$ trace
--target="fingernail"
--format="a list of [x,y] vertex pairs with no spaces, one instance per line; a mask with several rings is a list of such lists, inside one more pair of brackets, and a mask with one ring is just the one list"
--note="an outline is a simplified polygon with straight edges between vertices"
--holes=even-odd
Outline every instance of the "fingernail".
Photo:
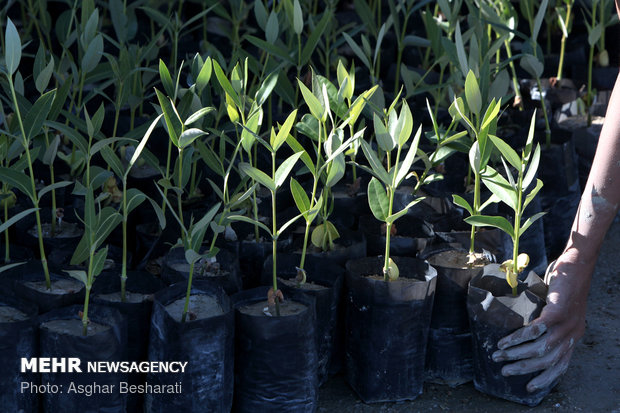
[[537,391],[539,389],[538,386],[537,386],[533,384],[528,384],[527,387],[527,391],[531,393]]
[[503,350],[507,347],[507,342],[502,339],[502,340],[499,341],[497,345],[498,347],[498,349]]
[[498,362],[504,361],[505,357],[505,352],[501,351],[497,351],[493,353],[492,356],[493,361]]
[[501,372],[503,376],[510,376],[514,374],[514,369],[510,367],[504,367]]

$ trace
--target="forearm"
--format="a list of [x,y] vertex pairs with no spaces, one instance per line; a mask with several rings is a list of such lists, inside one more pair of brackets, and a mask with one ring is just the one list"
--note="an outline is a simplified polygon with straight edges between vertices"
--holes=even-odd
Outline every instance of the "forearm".
[[578,210],[564,254],[577,258],[580,264],[594,265],[606,233],[617,212],[620,200],[620,76],[616,81],[609,104],[604,124],[602,128],[596,153],[591,171],[584,190]]

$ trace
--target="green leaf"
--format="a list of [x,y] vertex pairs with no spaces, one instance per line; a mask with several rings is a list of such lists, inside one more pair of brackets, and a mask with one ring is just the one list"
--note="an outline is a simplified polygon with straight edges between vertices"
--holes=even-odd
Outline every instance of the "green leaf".
[[266,225],[259,221],[256,221],[246,216],[238,215],[232,215],[227,218],[232,221],[239,221],[249,223],[255,225],[256,225],[265,231],[271,236],[269,237],[274,237],[270,229]]
[[194,264],[204,257],[202,255],[191,249],[186,249],[184,255],[187,263],[191,265],[192,264]]
[[303,214],[299,214],[289,220],[280,227],[277,232],[276,237],[276,238],[280,236],[286,229],[297,221],[302,215]]
[[136,208],[143,203],[147,199],[146,195],[139,190],[135,188],[129,188],[126,193],[127,201],[127,211],[124,212],[124,214],[128,215]]
[[28,114],[24,120],[24,125],[26,129],[26,136],[23,138],[28,142],[35,136],[41,133],[43,125],[51,109],[56,90],[52,90],[40,96],[33,105]]
[[398,142],[399,146],[403,146],[409,139],[413,130],[413,116],[409,107],[406,100],[403,100],[403,104],[401,110],[399,118],[399,125],[403,125],[399,128],[400,132],[398,138]]
[[318,99],[308,88],[304,83],[297,79],[298,84],[301,91],[304,99],[310,111],[314,117],[321,121],[325,121],[327,116],[326,112],[321,103]]
[[126,171],[125,172],[125,180],[130,170],[135,163],[139,158],[149,139],[152,133],[152,132],[163,115],[164,114],[159,114],[151,124],[148,129],[144,136],[136,148],[130,160]]
[[534,23],[533,30],[531,36],[531,38],[535,41],[538,37],[539,32],[541,27],[546,13],[549,0],[542,0],[542,3],[540,5],[539,10],[535,18]]
[[[304,150],[303,146],[295,139],[293,135],[289,135],[286,141],[290,148],[296,153],[301,152],[302,154],[300,158],[304,164],[310,172],[314,176],[316,168],[311,158],[308,153]],[[307,114],[303,117],[310,116],[310,115]],[[299,122],[298,125],[299,127]]]
[[419,202],[423,200],[425,198],[418,198],[408,203],[402,210],[387,217],[386,222],[391,223],[393,223],[398,219],[408,213],[409,209]]
[[268,43],[273,44],[277,41],[279,33],[279,27],[278,16],[276,12],[272,11],[269,16],[266,26],[265,31],[265,38]]
[[463,40],[459,21],[457,22],[455,32],[455,37],[456,49],[459,63],[461,71],[464,77],[468,77],[469,68]]
[[43,156],[42,161],[45,165],[52,165],[56,157],[60,141],[60,137],[56,134],[54,138],[47,148]]
[[544,66],[542,62],[536,57],[530,54],[524,54],[520,61],[521,67],[530,75],[534,78],[539,78],[543,75]]
[[382,150],[389,152],[397,145],[397,142],[392,134],[388,130],[380,117],[375,113],[373,116],[373,121],[376,140],[377,138],[377,143]]
[[295,203],[299,211],[299,212],[303,214],[305,219],[307,219],[307,213],[311,207],[310,200],[308,196],[302,186],[295,179],[291,177],[290,182],[290,189]]
[[284,142],[286,142],[296,118],[297,112],[296,108],[287,118],[284,123],[280,128],[276,136],[274,141],[270,143],[274,151],[277,151]]
[[217,61],[213,60],[212,64],[217,78],[220,85],[227,95],[228,94],[238,108],[241,108],[242,106],[239,96],[232,86],[230,82],[224,73],[221,67]]
[[5,62],[9,75],[13,75],[16,71],[20,63],[22,51],[21,48],[21,41],[17,30],[11,19],[7,17],[7,25],[5,33],[5,55],[4,53]]
[[520,236],[535,222],[546,214],[546,212],[540,212],[530,217],[524,222],[519,231],[519,236]]
[[158,221],[160,229],[164,229],[166,226],[166,219],[164,214],[159,204],[155,202],[152,198],[148,197],[147,198],[154,210],[158,219]]
[[0,224],[0,233],[2,233],[7,230],[10,226],[14,224],[26,216],[36,211],[38,209],[34,208],[30,208],[28,209],[20,212],[14,215],[6,221]]
[[480,116],[482,108],[482,98],[479,86],[476,77],[472,71],[470,70],[467,75],[465,83],[465,94],[468,106],[471,112],[479,116]]
[[84,74],[90,73],[96,68],[100,61],[103,54],[103,38],[101,34],[98,34],[90,43],[82,59],[82,64],[81,68]]
[[267,11],[262,1],[254,1],[254,12],[256,20],[260,28],[264,30],[266,26],[268,17]]
[[179,139],[178,145],[181,149],[186,147],[190,145],[197,139],[202,136],[206,135],[207,133],[199,129],[195,128],[191,128],[184,131],[181,135]]
[[[193,241],[197,235],[202,231],[205,231],[208,226],[215,216],[221,206],[221,202],[217,202],[193,227],[190,236]],[[198,240],[201,241],[197,244],[202,244],[202,240]]]
[[517,171],[521,171],[521,160],[517,153],[511,148],[508,144],[498,137],[491,135],[489,136],[493,143],[498,149],[502,155],[504,159],[506,159]]
[[417,131],[415,135],[414,139],[410,146],[405,158],[402,162],[398,167],[398,171],[395,182],[395,187],[398,187],[405,178],[412,166],[416,155],[418,151],[418,147],[422,131],[422,127],[420,126]]
[[66,137],[77,147],[79,151],[85,154],[88,152],[88,143],[80,133],[75,129],[68,126],[63,123],[52,121],[48,121],[43,124],[48,126],[62,133]]
[[247,163],[243,162],[239,164],[239,168],[242,173],[248,176],[271,191],[275,191],[277,189],[274,181],[268,176],[263,172],[253,167]]
[[11,169],[4,167],[0,167],[0,174],[1,180],[18,189],[32,200],[34,204],[36,194],[34,193],[28,176],[21,172]]
[[370,71],[372,67],[368,57],[351,37],[345,32],[343,32],[343,36],[348,45],[349,45],[355,54]]
[[536,184],[536,185],[528,194],[525,199],[523,206],[523,211],[528,206],[542,188],[543,186],[543,182],[539,179],[537,179]]
[[198,110],[188,117],[184,123],[185,126],[188,126],[196,122],[201,119],[208,114],[212,112],[217,112],[215,108],[213,107],[204,107]]
[[482,180],[485,186],[503,202],[516,212],[517,209],[517,195],[506,179],[502,177],[499,173],[489,166],[486,169],[482,176]]
[[528,169],[526,174],[523,180],[522,186],[522,190],[525,191],[530,185],[532,183],[537,171],[539,164],[541,152],[540,145],[537,145],[532,158],[530,161]]
[[506,218],[498,216],[493,216],[473,215],[464,219],[464,221],[473,226],[480,227],[488,226],[500,229],[510,236],[514,240],[514,229],[510,223]]
[[603,31],[604,28],[602,23],[600,23],[596,25],[588,32],[588,43],[591,47],[597,44],[599,41],[602,35]]
[[256,104],[261,107],[266,101],[269,96],[270,96],[278,81],[280,71],[274,71],[268,75],[265,79],[256,93],[255,98]]
[[38,199],[40,199],[47,193],[53,190],[60,189],[58,188],[63,188],[72,184],[74,183],[70,181],[59,181],[61,182],[56,182],[53,184],[48,185],[41,189],[38,194]]
[[196,91],[199,96],[210,80],[212,72],[212,61],[211,57],[207,57],[196,79]]
[[274,179],[275,183],[275,187],[276,189],[282,186],[282,185],[290,173],[295,164],[300,158],[302,153],[295,153],[285,160],[276,170]]
[[134,142],[134,140],[133,139],[125,138],[119,138],[116,137],[112,138],[108,138],[102,139],[98,141],[91,147],[90,154],[91,157],[98,153],[102,148],[110,145],[117,142]]
[[104,268],[105,262],[108,252],[108,247],[105,247],[100,250],[94,255],[93,260],[92,273],[92,277],[96,277],[97,276],[102,272]]
[[492,122],[496,120],[501,106],[501,101],[495,101],[495,98],[493,98],[486,111],[483,120],[482,124],[481,129],[484,129],[489,126]]
[[467,201],[462,197],[456,194],[452,194],[453,202],[455,204],[466,210],[470,215],[474,215],[473,210],[473,209]]
[[361,146],[365,156],[369,163],[372,169],[372,173],[381,181],[387,184],[391,182],[390,177],[378,158],[376,154],[365,140],[361,140]]
[[294,30],[297,35],[299,35],[302,33],[304,24],[302,10],[300,5],[299,0],[294,0],[293,7],[293,24]]
[[54,68],[54,60],[53,55],[47,65],[36,77],[35,82],[35,86],[38,92],[42,94],[49,84]]
[[170,73],[165,63],[160,58],[159,63],[159,71],[160,79],[162,83],[164,90],[168,96],[175,96],[175,89],[173,81]]
[[88,284],[86,272],[82,270],[62,270],[65,272],[71,277],[79,281],[85,285],[85,286]]
[[168,132],[168,134],[173,144],[177,147],[179,147],[179,138],[182,132],[182,125],[181,121],[178,117],[174,109],[172,101],[167,97],[162,94],[159,90],[155,89],[156,94],[164,117]]
[[482,156],[480,150],[479,141],[474,141],[469,151],[469,159],[471,167],[476,174],[480,173],[482,169]]
[[389,201],[387,193],[381,182],[374,177],[372,177],[368,185],[368,200],[371,211],[376,218],[380,221],[386,222],[389,215]]

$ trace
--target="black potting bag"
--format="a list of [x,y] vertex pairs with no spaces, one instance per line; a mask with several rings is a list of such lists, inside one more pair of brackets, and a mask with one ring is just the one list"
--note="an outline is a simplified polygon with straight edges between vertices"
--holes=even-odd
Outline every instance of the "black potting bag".
[[29,282],[37,282],[46,280],[40,261],[32,260],[22,266],[16,268],[16,271],[11,273],[13,290],[16,295],[24,299],[37,305],[39,310],[40,314],[44,313],[53,309],[60,308],[71,305],[83,303],[85,290],[84,286],[76,280],[65,275],[50,273],[50,278],[52,282],[56,280],[68,280],[76,283],[76,290],[67,291],[63,294],[49,293],[44,290],[35,289],[28,285]]
[[[203,275],[200,271],[200,267],[199,263],[194,266],[193,280],[202,280],[213,284],[222,287],[227,294],[231,295],[241,290],[242,284],[238,257],[230,251],[223,249],[217,253],[216,259],[222,273],[217,275],[211,275],[210,270],[208,275]],[[189,268],[185,271],[178,270],[175,266],[188,266],[185,256],[185,252],[183,248],[172,248],[164,258],[161,275],[164,282],[171,284],[181,282],[187,282],[189,274]],[[203,254],[207,252],[206,247],[201,250]]]
[[[88,372],[87,365],[88,361],[123,361],[127,359],[126,354],[126,323],[118,311],[112,308],[90,304],[88,311],[89,321],[111,327],[96,334],[85,336],[75,335],[46,328],[41,324],[55,320],[80,320],[79,313],[84,307],[76,305],[53,310],[39,317],[40,349],[40,357],[52,357],[79,358],[82,372],[71,372],[41,373],[41,382],[62,386],[63,392],[43,394],[42,401],[43,410],[50,413],[63,411],[88,412],[126,412],[126,394],[120,393],[119,382],[127,382],[127,373],[102,373]],[[87,395],[88,389],[95,390],[95,384],[101,389],[108,388],[109,392],[103,390]],[[84,390],[83,394],[79,392],[80,385]]]
[[187,283],[174,284],[155,295],[151,325],[149,353],[149,361],[176,361],[187,362],[185,372],[148,374],[147,382],[154,385],[173,385],[180,383],[182,387],[182,393],[146,394],[145,399],[145,410],[152,413],[165,412],[229,412],[232,404],[233,388],[234,320],[229,298],[220,287],[203,281],[195,281],[192,286],[192,295],[207,295],[216,299],[222,310],[220,314],[183,323],[172,318],[164,306],[186,296]]
[[[127,361],[148,361],[148,351],[151,316],[153,304],[153,295],[165,287],[161,279],[147,272],[139,271],[129,271],[126,283],[126,291],[136,293],[147,294],[144,300],[139,302],[128,302],[112,301],[100,298],[98,294],[107,294],[120,291],[120,273],[104,272],[97,277],[92,292],[92,302],[117,309],[125,319],[127,323]],[[140,393],[129,393],[127,400],[127,412],[140,410],[144,396]],[[144,373],[131,373],[128,378],[129,385],[138,385],[144,383],[146,377]]]
[[300,313],[280,317],[263,315],[256,316],[242,313],[238,310],[241,306],[267,300],[268,287],[261,287],[241,292],[232,297],[235,308],[235,385],[234,412],[264,412],[271,411],[294,412],[314,412],[317,407],[318,387],[316,338],[315,333],[316,314],[314,300],[307,296],[299,295],[287,298],[304,304],[306,308]]
[[[429,337],[426,362],[426,373],[427,381],[454,386],[468,382],[473,379],[473,357],[471,343],[471,334],[467,312],[467,291],[469,282],[473,277],[482,272],[482,267],[474,268],[452,268],[442,264],[440,257],[435,254],[428,257],[430,263],[437,271],[437,279]],[[467,254],[467,250],[460,250],[463,254]]]
[[[325,383],[330,374],[335,374],[342,368],[343,360],[343,333],[342,302],[341,298],[344,281],[344,268],[336,263],[328,259],[318,259],[312,256],[307,256],[304,266],[307,274],[307,283],[326,287],[321,289],[307,289],[279,282],[278,286],[283,292],[285,298],[298,294],[304,294],[313,297],[316,301],[316,326],[319,387]],[[294,280],[297,274],[296,268],[300,263],[300,254],[278,254],[277,258],[278,272],[278,279]],[[272,278],[272,260],[271,255],[264,263],[262,280],[264,285],[270,285]]]
[[517,296],[512,296],[511,288],[507,284],[504,273],[500,271],[498,264],[491,264],[485,267],[484,273],[477,276],[470,282],[467,305],[473,340],[474,368],[474,384],[477,390],[498,397],[530,406],[537,406],[558,382],[532,393],[527,392],[526,386],[529,381],[540,373],[541,371],[523,375],[504,377],[501,373],[502,366],[511,362],[494,362],[491,355],[498,350],[497,343],[500,339],[522,327],[538,317],[545,304],[546,285],[531,271],[525,281],[519,283]]
[[[392,257],[400,271],[400,278],[395,281],[385,282],[382,275],[383,258],[379,257],[349,261],[346,266],[346,357],[347,381],[364,402],[378,402],[412,400],[421,394],[423,389],[425,356],[436,281],[436,270],[421,259]],[[380,278],[369,278],[370,275],[380,275]]]
[[[405,215],[395,222],[392,228],[397,231],[390,239],[390,255],[414,257],[425,248],[427,244],[434,236],[432,226],[428,223],[414,216],[409,215]],[[384,254],[386,241],[385,234],[385,227],[382,232],[382,223],[370,214],[360,217],[359,227],[364,233],[367,240],[367,256],[374,256]]]
[[29,359],[38,356],[38,332],[36,326],[36,319],[38,312],[36,305],[25,301],[0,294],[0,307],[11,307],[22,312],[28,318],[17,321],[0,320],[0,365],[4,370],[0,377],[0,405],[3,411],[10,412],[36,412],[38,408],[38,396],[36,392],[32,392],[28,389],[22,390],[22,383],[40,384],[40,375],[30,372],[21,373],[21,358]]

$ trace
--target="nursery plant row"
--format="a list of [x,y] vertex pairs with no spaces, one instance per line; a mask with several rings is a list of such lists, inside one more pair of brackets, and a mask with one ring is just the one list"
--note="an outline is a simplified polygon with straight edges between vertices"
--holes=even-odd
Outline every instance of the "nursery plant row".
[[[505,378],[491,357],[499,339],[536,318],[546,303],[546,286],[539,276],[564,247],[594,153],[608,94],[618,71],[618,51],[606,48],[605,33],[614,29],[613,1],[375,0],[335,1],[304,0],[218,2],[88,1],[76,2],[9,2],[1,9],[0,102],[0,228],[3,265],[0,269],[0,357],[7,372],[0,377],[0,404],[10,411],[167,411],[180,408],[189,411],[316,411],[319,387],[340,372],[364,403],[415,400],[427,382],[457,386],[470,381],[482,392],[530,406],[537,405],[557,383],[529,394],[524,386],[536,373]],[[76,359],[86,362],[170,362],[185,366],[179,372],[60,372],[24,368],[23,359]],[[99,389],[86,394],[49,389]]]

